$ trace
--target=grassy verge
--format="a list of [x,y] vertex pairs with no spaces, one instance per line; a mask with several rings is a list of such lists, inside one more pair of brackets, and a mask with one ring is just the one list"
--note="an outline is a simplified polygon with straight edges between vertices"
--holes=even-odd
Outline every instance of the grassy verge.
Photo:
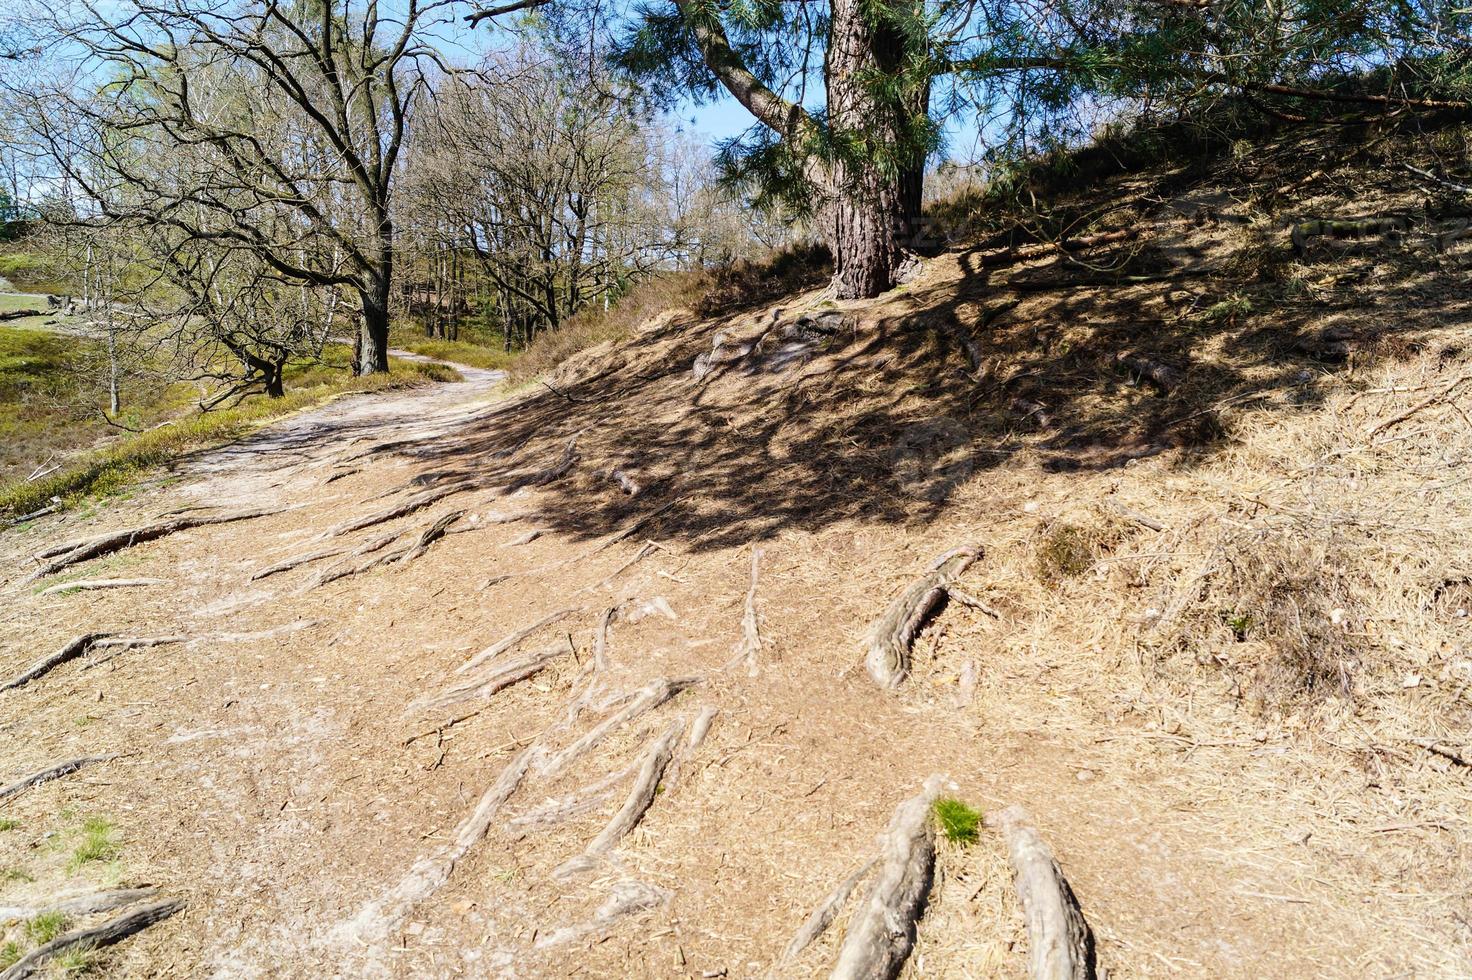
[[395,347],[425,356],[477,368],[509,370],[518,358],[519,354],[506,352],[498,346],[478,343],[471,340],[443,340],[411,335],[407,333],[394,335],[392,342]]
[[77,454],[60,472],[34,482],[16,480],[0,486],[0,515],[15,516],[37,511],[59,497],[64,506],[74,506],[86,498],[115,495],[150,471],[202,448],[240,438],[273,419],[316,405],[341,394],[394,389],[459,378],[452,370],[441,366],[394,360],[390,374],[358,378],[347,375],[345,363],[336,363],[343,354],[332,350],[322,363],[296,367],[288,375],[288,394],[280,400],[253,396],[235,407],[179,417],[144,432],[125,435],[104,446]]

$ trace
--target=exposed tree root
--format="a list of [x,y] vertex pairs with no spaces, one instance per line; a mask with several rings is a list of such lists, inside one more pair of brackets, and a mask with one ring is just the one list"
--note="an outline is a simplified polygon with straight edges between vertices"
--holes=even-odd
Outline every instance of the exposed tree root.
[[568,607],[549,614],[528,626],[514,632],[474,655],[469,661],[457,668],[456,673],[463,674],[476,668],[481,664],[514,648],[528,637],[554,622],[582,611],[582,607]]
[[554,878],[564,879],[593,867],[599,858],[615,846],[637,825],[653,803],[660,780],[672,757],[675,745],[684,731],[684,719],[677,719],[668,726],[663,734],[653,739],[641,758],[638,773],[622,807],[582,853],[559,866],[553,873]]
[[190,637],[182,634],[174,634],[150,637],[110,637],[99,640],[93,645],[93,650],[110,649],[108,653],[84,661],[80,669],[84,670],[98,666],[131,649],[151,647],[189,641]]
[[38,661],[14,677],[0,684],[0,692],[18,688],[42,676],[61,664],[85,655],[101,640],[113,636],[109,633],[90,633],[73,638],[58,651]]
[[539,774],[549,779],[556,778],[573,762],[599,743],[611,732],[639,716],[667,702],[677,694],[700,681],[699,677],[660,678],[643,687],[623,709],[605,719],[559,752],[537,765]]
[[33,581],[75,564],[182,531],[198,527],[246,520],[279,513],[280,509],[253,509],[229,514],[186,516],[107,534],[59,546],[41,554],[41,558],[54,557],[53,561],[44,565],[25,580]]
[[646,541],[636,554],[617,568],[598,584],[598,587],[606,587],[616,578],[631,567],[656,550],[664,550],[662,546],[653,541]]
[[550,466],[513,482],[508,489],[512,491],[526,487],[542,486],[554,482],[567,474],[575,464],[578,457],[576,447],[581,431],[570,438],[558,460]]
[[393,560],[400,563],[406,563],[424,554],[433,543],[446,535],[452,525],[465,514],[464,509],[450,512],[440,517],[421,532],[412,545],[401,555]]
[[914,944],[916,924],[923,909],[932,882],[934,862],[934,833],[930,809],[943,781],[937,774],[927,779],[922,793],[898,805],[880,847],[880,866],[870,889],[850,921],[830,980],[887,980],[899,974]]
[[40,915],[51,913],[69,916],[93,914],[117,909],[157,895],[157,889],[152,887],[139,887],[96,891],[76,896],[45,906],[26,907],[20,906],[0,906],[0,923],[11,920],[33,918]]
[[473,676],[437,694],[417,701],[410,705],[405,714],[414,714],[444,710],[467,701],[487,699],[503,689],[535,675],[545,669],[553,660],[570,652],[567,647],[560,643],[549,648],[508,664],[498,665],[489,671],[477,676]]
[[150,904],[94,927],[68,932],[36,948],[17,961],[0,975],[0,980],[23,980],[33,975],[50,960],[73,948],[92,949],[112,945],[178,912],[185,904],[182,900],[171,899]]
[[515,577],[509,574],[501,574],[490,577],[478,587],[477,591],[484,591],[494,586]]
[[547,829],[590,811],[602,804],[617,785],[635,773],[639,766],[637,762],[617,771],[562,798],[552,798],[524,814],[508,821],[507,828],[517,832]]
[[952,580],[961,574],[980,554],[980,548],[968,546],[949,551],[935,560],[925,574],[908,586],[871,625],[864,640],[867,669],[875,681],[887,688],[897,687],[909,674],[910,649],[920,628],[947,592]]
[[424,508],[452,494],[470,489],[469,484],[461,483],[423,491],[389,508],[341,523],[323,533],[322,538],[339,536],[399,518]]
[[362,471],[360,467],[353,467],[347,469],[334,472],[328,475],[322,482],[323,486],[330,484],[340,479],[354,475]]
[[1051,851],[1038,834],[1025,810],[1015,805],[1003,810],[996,820],[1007,843],[1017,889],[1024,911],[1030,949],[1030,972],[1034,980],[1091,980],[1095,977],[1094,940],[1077,901]]
[[542,528],[534,528],[503,544],[502,548],[508,548],[521,546],[532,542],[541,537],[544,532]]
[[256,571],[250,577],[249,581],[257,581],[276,574],[287,571],[308,563],[344,554],[347,549],[328,549],[311,552],[286,559]]
[[112,755],[81,757],[65,761],[24,777],[0,788],[0,802],[18,795],[26,790],[58,778],[71,774],[92,763],[108,761],[116,757]]
[[614,885],[609,898],[600,907],[591,921],[577,925],[557,929],[538,939],[534,946],[539,949],[552,948],[602,930],[621,917],[656,907],[668,901],[669,896],[667,892],[641,881],[626,879]]
[[629,473],[625,469],[616,468],[608,472],[609,479],[616,483],[623,492],[631,497],[637,496],[643,489],[642,485]]
[[761,548],[752,547],[750,586],[746,595],[742,623],[743,637],[735,644],[733,657],[726,665],[727,670],[739,663],[746,662],[748,676],[756,677],[758,673],[758,657],[762,646],[759,630],[759,622],[755,606]]
[[452,840],[433,853],[419,858],[401,880],[380,898],[368,903],[355,918],[339,927],[338,936],[345,939],[380,939],[399,923],[416,905],[434,893],[448,880],[456,865],[487,833],[499,809],[517,789],[525,775],[536,748],[535,744],[524,749],[509,761],[494,784],[484,792],[474,810],[456,827]]
[[809,915],[787,946],[778,961],[779,965],[791,962],[827,929],[847,901],[852,892],[874,868],[880,860],[876,857],[871,859],[838,885]]
[[676,501],[670,501],[621,530],[611,535],[588,551],[584,557],[590,557],[600,553],[613,545],[633,536],[655,519],[673,507]]
[[80,580],[54,585],[40,591],[39,596],[45,596],[80,591],[143,587],[155,585],[168,584],[167,580],[152,578],[140,578],[138,579],[106,579]]

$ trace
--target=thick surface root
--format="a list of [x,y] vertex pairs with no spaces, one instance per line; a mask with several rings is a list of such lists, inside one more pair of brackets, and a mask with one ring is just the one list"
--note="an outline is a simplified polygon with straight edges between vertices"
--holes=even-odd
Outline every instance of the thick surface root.
[[626,879],[615,884],[609,897],[590,921],[576,925],[559,928],[538,939],[534,946],[539,949],[556,947],[605,929],[619,918],[660,906],[669,900],[669,894],[661,889],[638,880]]
[[39,660],[19,674],[0,684],[0,692],[6,691],[21,687],[42,676],[54,668],[88,653],[100,641],[113,635],[109,633],[91,633],[75,637],[56,652]]
[[347,549],[325,549],[291,557],[256,571],[250,577],[250,581],[257,581],[276,574],[290,570],[309,563],[344,554]]
[[427,507],[452,494],[470,489],[469,485],[462,483],[423,491],[389,508],[341,523],[326,531],[321,537],[336,537],[402,517]]
[[549,779],[556,778],[573,762],[599,743],[610,733],[637,717],[663,704],[680,692],[700,681],[698,677],[660,678],[641,689],[623,709],[605,719],[573,742],[538,766],[539,774]]
[[853,891],[869,874],[878,862],[878,857],[871,859],[832,890],[822,903],[817,906],[794,935],[779,960],[779,964],[789,963],[798,956],[829,927]]
[[0,980],[22,980],[32,976],[50,960],[72,949],[94,949],[114,944],[178,912],[186,905],[182,900],[172,899],[149,904],[97,926],[66,933],[36,948],[17,961],[0,975]]
[[762,644],[759,629],[759,621],[756,609],[756,599],[761,549],[753,547],[752,551],[750,585],[746,594],[742,624],[742,637],[734,647],[733,656],[727,665],[728,669],[745,662],[748,675],[754,677],[758,674],[758,659]]
[[39,558],[54,558],[25,580],[33,581],[79,563],[192,528],[241,521],[279,513],[279,509],[254,509],[227,514],[185,516],[61,545],[42,553]]
[[155,896],[158,889],[150,887],[139,887],[96,891],[68,898],[49,905],[33,907],[15,906],[0,906],[0,923],[15,919],[27,920],[43,914],[59,914],[69,916],[85,915],[118,909]]
[[108,579],[78,580],[54,585],[42,590],[38,595],[45,596],[68,593],[76,591],[87,591],[126,588],[133,588],[167,584],[166,580],[154,578],[139,578],[137,579]]
[[918,918],[922,913],[932,882],[935,854],[931,806],[940,789],[943,778],[937,775],[928,778],[921,793],[898,806],[882,839],[876,879],[850,921],[830,980],[888,980],[899,974],[913,946]]
[[684,719],[677,719],[668,726],[663,734],[653,739],[643,755],[633,784],[621,808],[581,855],[566,862],[553,872],[555,878],[565,878],[594,866],[598,858],[609,851],[636,826],[653,803],[660,780],[671,760],[675,746],[684,730]]
[[472,671],[484,663],[514,648],[532,634],[554,622],[581,611],[581,607],[568,607],[549,614],[528,626],[514,632],[503,638],[498,642],[474,655],[471,659],[457,669],[456,673],[466,673]]
[[510,663],[496,666],[489,670],[470,677],[438,694],[411,704],[407,714],[440,711],[470,700],[483,700],[510,686],[540,673],[554,660],[571,652],[569,648],[559,643],[547,649]]
[[1075,897],[1051,851],[1036,830],[1025,810],[1015,805],[1003,810],[996,821],[1007,844],[1017,890],[1024,910],[1030,950],[1030,975],[1036,980],[1091,980],[1096,976],[1094,939]]
[[47,782],[73,773],[88,765],[113,759],[113,755],[79,757],[68,760],[21,778],[5,786],[0,788],[0,802],[18,795],[26,790]]
[[911,646],[918,631],[945,595],[952,581],[974,562],[981,552],[978,547],[962,547],[946,553],[935,560],[927,571],[904,590],[871,625],[864,640],[865,661],[868,671],[875,681],[886,688],[896,688],[909,674]]

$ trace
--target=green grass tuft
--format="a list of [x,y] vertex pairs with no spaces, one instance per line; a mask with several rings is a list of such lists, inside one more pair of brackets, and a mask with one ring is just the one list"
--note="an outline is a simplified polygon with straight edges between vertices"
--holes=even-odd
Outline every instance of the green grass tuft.
[[34,876],[24,869],[16,867],[4,868],[0,870],[0,882],[15,882],[30,883],[35,881]]
[[58,911],[50,911],[41,913],[26,921],[23,932],[28,941],[35,945],[42,945],[54,939],[65,931],[68,924],[68,918],[65,913]]
[[22,948],[17,941],[12,940],[0,945],[0,969],[5,969],[20,959],[23,953]]
[[85,820],[81,829],[81,838],[74,849],[68,864],[69,870],[73,872],[90,863],[110,861],[116,857],[120,850],[116,828],[108,819],[99,817],[92,817]]
[[931,808],[941,833],[947,840],[956,844],[967,845],[977,842],[979,835],[979,830],[983,817],[982,813],[972,808],[959,799],[948,797],[936,799]]
[[61,977],[74,977],[83,976],[93,972],[96,965],[96,955],[93,949],[82,947],[74,947],[59,954],[50,961],[53,975]]
[[20,820],[13,818],[0,818],[0,832],[10,831],[20,827]]

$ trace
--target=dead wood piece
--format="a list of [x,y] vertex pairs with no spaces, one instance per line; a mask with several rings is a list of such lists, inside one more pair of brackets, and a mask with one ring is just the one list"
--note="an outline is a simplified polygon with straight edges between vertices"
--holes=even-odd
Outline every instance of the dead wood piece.
[[559,928],[538,939],[534,946],[540,949],[555,947],[604,929],[618,918],[656,907],[668,901],[669,893],[641,881],[626,879],[613,886],[610,896],[598,910],[591,922]]
[[113,755],[88,756],[67,760],[21,778],[5,786],[0,788],[0,802],[18,795],[26,790],[58,778],[71,774],[92,763],[108,761],[117,757]]
[[58,651],[37,661],[24,671],[0,685],[0,692],[6,691],[21,687],[45,674],[59,665],[82,656],[89,652],[98,641],[113,635],[109,633],[90,633],[73,638]]
[[114,944],[148,927],[173,915],[186,906],[182,900],[172,899],[150,904],[96,926],[66,933],[36,948],[17,961],[0,975],[0,980],[23,980],[35,974],[46,962],[70,949],[77,948],[94,949]]
[[1147,515],[1125,507],[1113,501],[1106,501],[1106,505],[1116,513],[1123,517],[1148,529],[1158,532],[1166,531],[1166,525]]
[[456,673],[462,674],[474,669],[486,661],[514,648],[529,636],[550,624],[566,617],[582,611],[582,607],[568,607],[549,614],[529,625],[508,635],[475,655],[469,661],[457,668]]
[[934,561],[928,570],[905,589],[870,626],[864,641],[867,669],[875,681],[887,688],[897,687],[909,674],[910,649],[919,630],[945,594],[952,581],[974,562],[980,554],[979,547],[967,546],[945,553]]
[[27,907],[23,906],[0,906],[0,923],[12,920],[27,920],[43,914],[85,915],[114,910],[157,895],[157,889],[152,887],[129,888],[95,891],[65,899],[46,906]]
[[346,549],[329,549],[315,551],[302,555],[293,556],[254,572],[250,577],[250,581],[257,581],[276,574],[287,571],[308,563],[344,554]]
[[261,508],[225,514],[186,516],[107,534],[61,546],[43,553],[40,557],[55,557],[52,561],[29,576],[26,581],[32,581],[44,577],[69,566],[175,533],[199,527],[247,520],[279,513],[279,509]]
[[660,780],[672,757],[675,745],[684,731],[685,723],[683,719],[677,719],[668,726],[663,734],[653,739],[641,757],[638,773],[623,805],[582,854],[564,863],[553,872],[553,878],[564,879],[593,866],[599,857],[609,851],[634,829],[653,803]]
[[448,880],[456,865],[487,833],[499,809],[515,792],[525,775],[537,747],[535,743],[521,751],[508,762],[495,782],[483,793],[474,809],[456,828],[451,841],[432,853],[417,859],[402,879],[379,898],[369,902],[353,919],[340,925],[334,934],[341,940],[359,941],[386,936],[419,903],[435,892]]
[[997,823],[1006,841],[1018,891],[1025,915],[1030,949],[1030,972],[1034,980],[1091,980],[1095,975],[1094,939],[1074,895],[1049,848],[1039,835],[1026,811],[1014,804],[997,816]]
[[549,779],[556,778],[574,761],[605,738],[608,734],[637,717],[663,704],[685,689],[700,682],[700,677],[660,678],[641,688],[623,709],[610,716],[563,749],[538,765],[539,774]]
[[746,594],[742,624],[742,638],[735,644],[733,657],[726,665],[727,670],[742,661],[746,664],[748,675],[754,677],[758,675],[758,658],[762,643],[759,630],[759,621],[755,606],[761,549],[753,547],[752,551],[750,585]]
[[43,315],[42,310],[30,308],[0,312],[0,321],[6,321],[10,320]]
[[1147,380],[1164,394],[1170,394],[1183,382],[1184,376],[1179,369],[1145,356],[1129,352],[1120,352],[1116,357],[1116,363],[1126,368],[1141,378]]
[[402,517],[429,506],[450,495],[470,489],[470,484],[461,483],[423,491],[389,508],[341,523],[323,533],[322,538],[339,536]]
[[570,652],[566,646],[561,643],[512,663],[497,666],[480,676],[473,676],[435,695],[415,702],[407,709],[406,714],[442,710],[469,700],[483,700],[510,686],[535,675],[547,667],[553,660]]
[[80,591],[144,587],[154,585],[168,584],[166,580],[154,578],[139,578],[137,579],[108,579],[78,580],[51,586],[40,591],[38,595],[45,596]]
[[637,496],[643,489],[640,483],[624,469],[616,468],[609,472],[609,478],[618,485],[623,492],[631,497]]
[[1349,238],[1356,239],[1372,236],[1388,236],[1406,233],[1409,228],[1409,220],[1400,216],[1386,216],[1354,219],[1316,219],[1295,223],[1290,230],[1290,238],[1296,251],[1301,254],[1309,248],[1309,239],[1318,238],[1345,239]]
[[1472,767],[1472,750],[1459,750],[1443,742],[1426,739],[1417,739],[1414,743],[1434,754],[1442,757],[1462,766]]
[[781,955],[778,963],[787,963],[793,960],[828,928],[852,892],[873,869],[880,860],[876,857],[868,861],[831,891],[827,897],[809,915]]
[[927,779],[920,794],[898,805],[880,844],[879,868],[865,898],[851,918],[830,980],[888,980],[899,974],[913,946],[918,918],[923,910],[932,881],[934,864],[934,833],[930,807],[945,780],[937,774]]
[[323,480],[323,486],[328,485],[337,480],[351,476],[361,472],[361,468],[355,467],[337,471],[331,474]]
[[404,554],[395,559],[401,563],[406,563],[424,554],[433,543],[446,535],[452,525],[466,513],[463,509],[450,512],[440,517],[422,531],[415,541]]

